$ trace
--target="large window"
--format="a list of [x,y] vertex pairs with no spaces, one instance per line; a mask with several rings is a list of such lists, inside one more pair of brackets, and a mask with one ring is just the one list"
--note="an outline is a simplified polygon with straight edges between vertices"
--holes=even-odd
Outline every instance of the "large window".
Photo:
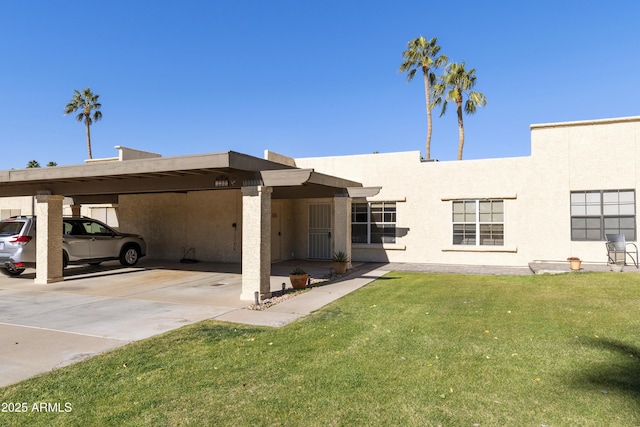
[[575,241],[599,241],[606,240],[605,234],[624,234],[627,241],[636,241],[635,194],[635,190],[595,190],[593,191],[583,191],[571,192],[570,198],[571,210],[571,238]]
[[373,202],[369,203],[352,203],[352,243],[378,244],[385,243],[396,243],[396,206],[395,202]]
[[452,202],[453,242],[454,245],[469,245],[478,246],[482,245],[497,246],[504,245],[504,200],[461,200]]

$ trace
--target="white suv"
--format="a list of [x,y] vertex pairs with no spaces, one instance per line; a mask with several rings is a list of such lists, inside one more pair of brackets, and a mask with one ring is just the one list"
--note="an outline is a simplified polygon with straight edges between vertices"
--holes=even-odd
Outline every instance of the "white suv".
[[[119,260],[123,266],[134,266],[140,258],[146,255],[146,244],[142,236],[131,234],[120,233],[101,222],[90,218],[64,217],[63,222],[63,268],[70,264],[86,264],[97,265],[104,261],[111,260]],[[36,259],[35,253],[36,221],[34,217],[19,216],[6,219],[0,221],[0,272],[13,276],[19,275],[28,267],[34,267]]]

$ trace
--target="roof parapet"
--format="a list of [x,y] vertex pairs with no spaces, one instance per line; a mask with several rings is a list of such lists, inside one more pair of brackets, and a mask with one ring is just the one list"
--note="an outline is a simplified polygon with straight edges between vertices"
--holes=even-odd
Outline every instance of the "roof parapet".
[[130,148],[122,146],[114,146],[118,151],[118,157],[105,158],[97,159],[89,159],[85,160],[85,163],[98,163],[118,161],[136,160],[141,159],[155,158],[162,157],[161,154],[140,150]]
[[264,150],[264,159],[274,162],[282,164],[293,167],[296,167],[295,159],[269,150]]

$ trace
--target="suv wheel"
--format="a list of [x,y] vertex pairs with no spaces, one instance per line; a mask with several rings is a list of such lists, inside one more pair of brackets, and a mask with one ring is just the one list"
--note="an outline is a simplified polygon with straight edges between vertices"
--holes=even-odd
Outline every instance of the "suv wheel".
[[12,267],[7,266],[6,268],[0,268],[0,271],[5,274],[13,277],[18,276],[24,272],[25,270],[24,268],[20,268]]
[[122,250],[119,259],[120,263],[124,266],[131,266],[135,265],[138,261],[140,254],[140,250],[135,246],[125,246]]

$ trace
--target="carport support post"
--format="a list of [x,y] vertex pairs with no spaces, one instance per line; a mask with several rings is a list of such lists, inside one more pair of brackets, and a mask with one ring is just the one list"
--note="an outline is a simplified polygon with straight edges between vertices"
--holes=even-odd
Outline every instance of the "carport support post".
[[81,217],[81,205],[79,204],[74,204],[70,206],[72,211],[72,217],[79,218]]
[[242,211],[242,293],[240,297],[243,300],[253,300],[256,290],[264,298],[271,297],[270,285],[271,263],[271,198],[272,188],[263,186],[242,187],[243,202]]
[[335,252],[341,251],[348,255],[350,261],[348,266],[351,267],[351,213],[352,199],[346,195],[337,195],[334,199],[334,237],[333,242],[334,246],[333,251]]
[[63,201],[64,197],[60,195],[36,195],[35,214],[37,218],[36,227],[37,231],[36,248],[36,276],[34,280],[34,284],[45,284],[58,282],[63,280],[62,251],[62,223]]

